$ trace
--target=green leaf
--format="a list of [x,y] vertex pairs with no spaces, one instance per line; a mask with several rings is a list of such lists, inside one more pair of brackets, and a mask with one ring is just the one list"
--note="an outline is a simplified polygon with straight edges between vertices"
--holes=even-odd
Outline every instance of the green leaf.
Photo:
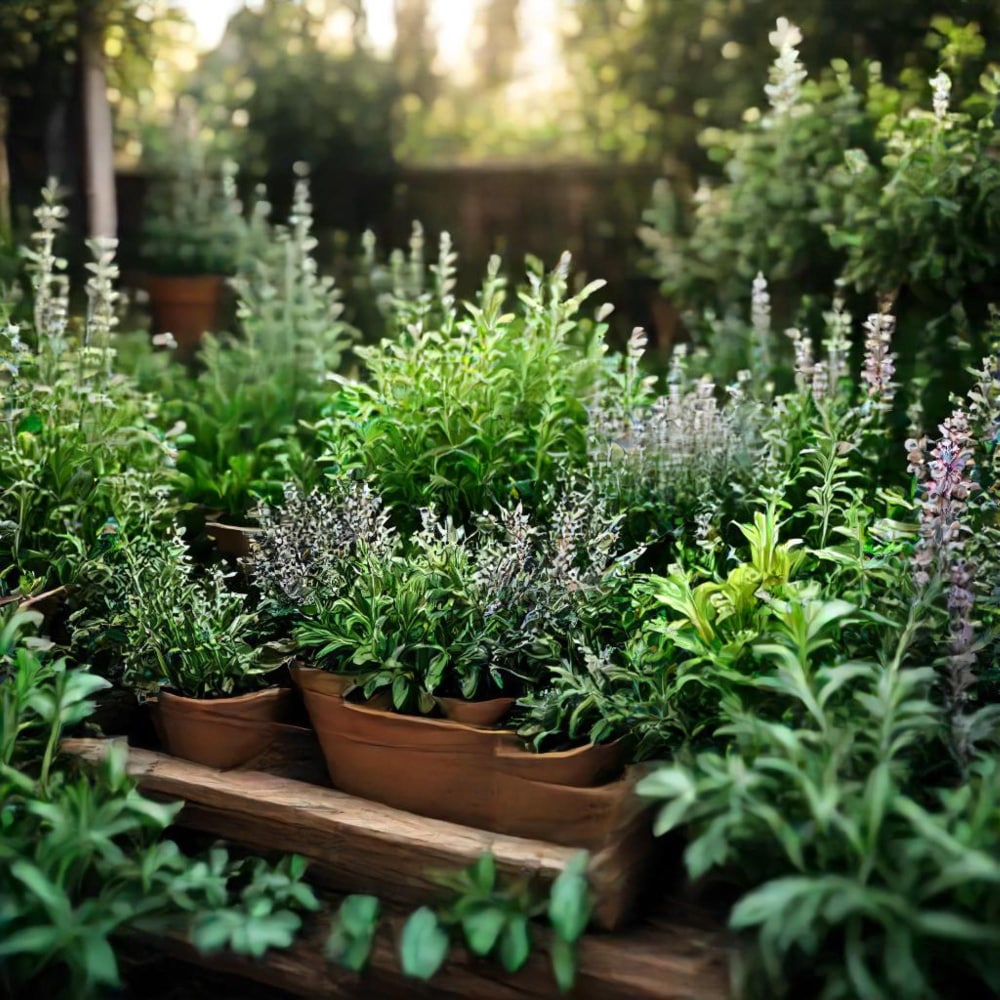
[[484,903],[474,911],[465,915],[462,919],[462,926],[468,946],[473,953],[479,956],[487,956],[494,947],[507,919],[507,913],[502,909],[489,903]]
[[531,943],[529,922],[526,914],[519,913],[511,915],[503,929],[499,942],[499,958],[505,970],[509,973],[513,973],[519,970],[525,963],[530,955]]
[[551,941],[550,950],[550,959],[553,972],[556,982],[561,993],[565,993],[571,990],[575,984],[577,969],[577,957],[575,945],[555,936]]
[[119,973],[114,951],[106,938],[94,934],[89,936],[83,952],[86,971],[89,978],[93,983],[114,986],[119,985]]
[[575,942],[585,930],[589,919],[591,908],[586,873],[589,862],[589,855],[585,852],[580,852],[571,859],[553,883],[550,893],[548,908],[549,919],[557,935],[567,942]]
[[26,433],[38,435],[43,429],[44,425],[42,419],[37,413],[32,412],[25,415],[16,426],[15,431],[16,434]]
[[496,864],[493,854],[488,852],[480,856],[468,869],[471,880],[478,890],[484,894],[489,893],[494,888],[496,879]]
[[326,956],[352,971],[359,972],[365,968],[369,960],[380,918],[380,902],[376,897],[368,895],[351,895],[344,899],[334,919],[326,946]]
[[405,975],[427,981],[438,971],[446,959],[449,948],[449,938],[434,911],[428,907],[421,907],[409,917],[403,929],[400,944],[400,956],[402,968]]

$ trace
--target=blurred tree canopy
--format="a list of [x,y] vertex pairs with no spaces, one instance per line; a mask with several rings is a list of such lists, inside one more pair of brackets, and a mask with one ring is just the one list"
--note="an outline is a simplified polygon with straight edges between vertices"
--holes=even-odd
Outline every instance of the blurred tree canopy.
[[306,4],[284,0],[265,0],[260,5],[240,9],[230,21],[219,47],[205,58],[184,89],[199,102],[208,132],[219,136],[231,131],[235,147],[224,151],[236,155],[244,169],[254,175],[290,174],[295,161],[307,161],[318,171],[336,167],[375,171],[392,163],[392,116],[400,86],[391,66],[370,51],[363,0],[314,0]]
[[834,58],[845,58],[858,67],[867,59],[880,61],[887,81],[896,82],[911,69],[935,70],[935,52],[923,44],[935,15],[945,13],[961,23],[977,22],[992,51],[987,58],[1000,56],[1000,4],[995,0],[800,0],[791,6],[787,0],[573,0],[567,7],[565,50],[580,97],[580,108],[596,152],[604,157],[634,159],[667,157],[688,164],[706,165],[697,147],[697,134],[707,124],[729,127],[736,124],[747,107],[759,106],[772,53],[766,37],[779,16],[792,16],[804,33],[803,55],[808,65],[823,66]]

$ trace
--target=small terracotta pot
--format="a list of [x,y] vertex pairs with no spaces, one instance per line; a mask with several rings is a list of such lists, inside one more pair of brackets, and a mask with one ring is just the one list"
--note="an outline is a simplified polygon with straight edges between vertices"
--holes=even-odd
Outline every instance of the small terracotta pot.
[[568,750],[538,753],[525,750],[519,747],[497,749],[496,766],[503,773],[524,778],[531,781],[580,788],[595,787],[616,776],[621,769],[625,755],[624,742],[620,739],[610,743],[592,744]]
[[205,332],[217,329],[223,295],[225,279],[222,275],[192,275],[186,276],[148,275],[145,284],[149,295],[154,327],[157,333],[172,333],[177,343],[176,356],[182,360],[189,360],[194,354]]
[[272,724],[283,721],[287,714],[292,693],[290,689],[274,687],[242,696],[216,699],[192,699],[161,690],[158,697],[157,714],[165,748],[171,755],[220,769],[233,768],[245,763],[265,750],[272,739]]
[[246,558],[250,555],[253,536],[262,529],[254,527],[232,525],[211,519],[206,521],[205,528],[207,535],[215,541],[217,549],[224,554],[239,558]]
[[469,701],[459,698],[437,697],[436,702],[447,719],[476,727],[493,727],[509,712],[517,699],[510,697],[495,698],[483,701]]

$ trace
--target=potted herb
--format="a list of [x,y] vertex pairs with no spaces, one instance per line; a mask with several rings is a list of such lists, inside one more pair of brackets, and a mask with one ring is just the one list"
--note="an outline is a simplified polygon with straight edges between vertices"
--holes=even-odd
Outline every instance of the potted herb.
[[[549,525],[541,526],[519,505],[481,518],[470,531],[424,510],[422,529],[407,539],[393,528],[377,494],[364,482],[341,480],[330,493],[299,494],[291,490],[282,512],[267,512],[250,567],[272,613],[314,666],[295,670],[335,787],[424,814],[490,828],[498,821],[498,803],[516,800],[515,785],[526,795],[545,780],[583,788],[598,784],[621,761],[621,749],[587,744],[551,755],[552,773],[540,771],[545,755],[526,749],[513,731],[493,727],[509,713],[516,696],[544,688],[566,642],[627,575],[633,556],[617,553],[617,520],[595,497],[571,491],[555,499]],[[364,697],[387,691],[391,705],[383,707],[355,703],[352,687]],[[529,811],[540,808],[536,796],[523,799]],[[529,773],[521,758],[539,762]]]
[[120,606],[113,610],[111,625],[122,635],[123,681],[138,692],[157,696],[157,717],[166,749],[174,755],[219,768],[236,767],[260,753],[270,741],[271,725],[285,718],[291,691],[273,684],[273,672],[283,662],[258,640],[258,615],[248,608],[245,595],[228,590],[226,576],[217,566],[198,577],[183,540],[177,535],[165,542],[135,550],[124,544],[127,582]]
[[175,175],[152,184],[144,216],[141,251],[154,327],[157,333],[174,335],[178,357],[185,360],[192,358],[205,332],[216,329],[219,321],[226,278],[237,270],[243,226],[239,203],[235,198],[235,167],[225,165],[220,179],[210,176],[193,164],[183,161]]

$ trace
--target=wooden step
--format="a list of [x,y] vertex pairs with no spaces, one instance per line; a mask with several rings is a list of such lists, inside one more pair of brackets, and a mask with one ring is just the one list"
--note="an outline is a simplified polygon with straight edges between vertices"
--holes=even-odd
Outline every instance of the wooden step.
[[[444,891],[435,879],[436,872],[461,870],[487,851],[495,856],[499,872],[511,876],[529,876],[543,886],[553,881],[577,849],[500,834],[415,815],[322,786],[258,770],[219,771],[153,751],[129,747],[128,770],[146,794],[186,803],[178,819],[179,824],[260,850],[278,850],[299,853],[312,862],[312,877],[334,889],[346,892],[370,892],[397,903],[416,906],[442,897]],[[647,877],[654,846],[647,818],[637,811],[606,847],[592,854],[588,877],[595,900],[594,923],[607,930],[621,926],[632,910]],[[65,740],[63,751],[93,763],[106,754],[109,740]]]
[[[533,928],[534,947],[528,963],[514,975],[506,973],[496,961],[475,957],[462,948],[454,946],[443,968],[426,984],[403,976],[399,963],[396,943],[407,913],[397,908],[386,911],[367,969],[361,974],[350,973],[325,958],[324,947],[329,927],[329,915],[311,917],[291,949],[273,950],[256,961],[226,952],[201,955],[181,936],[132,935],[131,941],[181,959],[300,996],[360,1000],[433,997],[477,1000],[552,1000],[560,995],[548,964],[549,933],[542,927]],[[703,915],[680,903],[671,918],[648,922],[625,933],[585,935],[580,944],[577,984],[568,996],[573,1000],[728,1000],[727,939],[719,929],[706,923]]]

